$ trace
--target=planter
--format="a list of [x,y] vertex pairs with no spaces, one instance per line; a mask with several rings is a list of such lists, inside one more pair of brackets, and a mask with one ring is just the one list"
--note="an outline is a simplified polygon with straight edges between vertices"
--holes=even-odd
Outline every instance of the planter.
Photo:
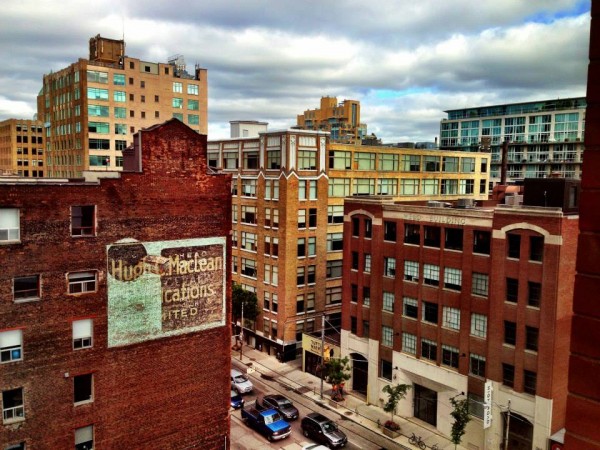
[[383,427],[383,434],[393,439],[399,437],[400,435],[400,431],[395,431],[385,427]]

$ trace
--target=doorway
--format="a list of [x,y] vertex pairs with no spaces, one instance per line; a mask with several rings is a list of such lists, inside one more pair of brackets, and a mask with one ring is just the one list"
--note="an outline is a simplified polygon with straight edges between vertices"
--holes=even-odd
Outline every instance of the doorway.
[[420,385],[414,383],[414,417],[424,421],[434,426],[437,426],[437,392]]
[[502,413],[504,424],[504,431],[503,436],[506,436],[506,427],[509,426],[508,441],[508,448],[512,450],[528,450],[532,448],[533,442],[533,424],[524,417],[513,412],[510,413],[510,419],[507,418],[507,412]]
[[368,395],[367,394],[368,376],[368,362],[366,358],[362,355],[357,353],[351,353],[350,356],[352,360],[352,390],[364,396]]

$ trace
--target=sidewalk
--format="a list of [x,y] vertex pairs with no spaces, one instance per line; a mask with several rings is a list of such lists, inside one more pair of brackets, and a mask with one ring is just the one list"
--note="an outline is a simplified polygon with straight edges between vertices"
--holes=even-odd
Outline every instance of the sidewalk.
[[[344,403],[337,404],[330,400],[331,385],[323,381],[323,395],[321,399],[321,379],[309,373],[302,371],[302,362],[300,358],[282,364],[274,357],[245,345],[243,349],[243,358],[242,362],[259,373],[265,378],[271,378],[284,386],[291,388],[297,393],[310,398],[321,406],[336,412],[344,419],[353,421],[384,436],[380,425],[390,419],[390,414],[375,406],[366,404],[364,400],[346,392]],[[414,434],[421,437],[426,444],[428,449],[437,444],[439,450],[455,450],[454,445],[445,437],[437,432],[435,428],[416,420],[394,416],[394,420],[400,425],[401,435],[393,439],[385,436],[391,447],[409,450],[419,448],[408,443],[408,437]],[[231,356],[239,361],[239,352],[233,352]],[[459,445],[456,450],[466,450],[466,448]]]

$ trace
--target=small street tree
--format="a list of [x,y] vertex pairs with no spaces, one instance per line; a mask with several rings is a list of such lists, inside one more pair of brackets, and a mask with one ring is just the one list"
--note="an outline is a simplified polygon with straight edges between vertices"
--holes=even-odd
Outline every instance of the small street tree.
[[234,283],[232,287],[232,319],[235,325],[242,315],[242,304],[243,306],[243,316],[244,320],[254,321],[259,314],[258,301],[256,294],[242,288],[241,285]]
[[391,414],[390,428],[397,430],[399,427],[394,421],[394,416],[398,403],[403,399],[404,399],[409,389],[411,389],[411,385],[405,384],[399,384],[394,386],[388,385],[384,386],[382,390],[384,393],[388,394],[388,401],[384,404],[383,408],[385,412],[390,412]]
[[465,433],[467,424],[470,422],[471,418],[468,411],[468,399],[462,399],[458,400],[453,397],[449,399],[454,409],[450,414],[454,420],[451,430],[451,442],[455,444],[455,450],[457,445],[461,443],[462,437]]
[[325,380],[332,385],[333,391],[331,396],[333,400],[343,400],[343,383],[351,378],[349,359],[348,356],[340,359],[336,358],[332,358],[327,361],[324,368]]

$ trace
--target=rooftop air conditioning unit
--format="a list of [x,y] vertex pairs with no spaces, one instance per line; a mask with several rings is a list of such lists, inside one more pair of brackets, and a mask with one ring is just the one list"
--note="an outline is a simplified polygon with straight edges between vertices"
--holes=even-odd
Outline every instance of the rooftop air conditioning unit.
[[440,201],[428,201],[427,204],[428,207],[437,208],[442,208],[444,207],[444,203]]
[[461,198],[456,201],[456,203],[455,207],[458,208],[468,208],[473,207],[473,199],[469,198]]

